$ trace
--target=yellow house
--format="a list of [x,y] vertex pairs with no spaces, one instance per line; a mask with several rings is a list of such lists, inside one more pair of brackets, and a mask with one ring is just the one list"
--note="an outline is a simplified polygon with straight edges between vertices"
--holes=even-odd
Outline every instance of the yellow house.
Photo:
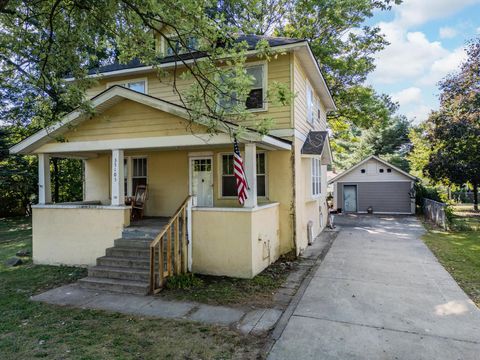
[[[188,229],[188,268],[197,273],[249,278],[255,276],[281,255],[290,251],[302,252],[326,225],[327,213],[326,203],[327,167],[331,160],[326,121],[326,113],[336,108],[307,41],[267,37],[271,47],[282,54],[269,62],[257,58],[254,50],[250,51],[247,66],[255,69],[257,95],[265,96],[269,82],[285,83],[296,95],[290,105],[262,104],[251,109],[257,117],[270,116],[276,121],[267,136],[250,129],[242,133],[238,139],[249,186],[247,202],[241,207],[236,198],[232,165],[233,155],[232,139],[222,127],[216,135],[209,135],[201,123],[192,125],[167,76],[159,79],[156,70],[134,62],[128,65],[115,64],[101,68],[89,75],[99,81],[87,92],[96,114],[92,117],[75,110],[56,125],[38,132],[10,149],[13,154],[37,154],[39,161],[39,204],[33,206],[33,260],[38,264],[109,265],[97,261],[130,227],[130,206],[125,205],[125,197],[134,195],[136,185],[145,184],[149,187],[144,216],[170,218],[186,198],[186,223],[184,229]],[[51,203],[49,160],[53,157],[70,157],[84,159],[84,202],[63,204]],[[160,64],[165,71],[182,65],[173,61]],[[177,88],[189,88],[188,80],[178,79]],[[247,41],[253,45],[262,37],[247,36]],[[131,281],[118,276],[116,283]],[[115,255],[113,249],[106,257],[112,259]],[[136,270],[132,260],[126,266]],[[109,276],[105,275],[101,281],[107,284]],[[225,127],[236,128],[233,123]]]

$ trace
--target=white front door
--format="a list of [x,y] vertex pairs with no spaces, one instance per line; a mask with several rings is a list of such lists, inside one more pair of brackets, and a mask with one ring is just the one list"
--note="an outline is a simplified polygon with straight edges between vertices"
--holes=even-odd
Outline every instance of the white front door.
[[354,185],[344,185],[343,190],[344,188],[344,208],[345,212],[356,212],[357,210],[357,187]]
[[212,163],[212,157],[205,157],[199,158],[190,158],[190,172],[191,176],[190,181],[190,194],[196,196],[197,200],[196,205],[203,207],[213,207],[213,186]]

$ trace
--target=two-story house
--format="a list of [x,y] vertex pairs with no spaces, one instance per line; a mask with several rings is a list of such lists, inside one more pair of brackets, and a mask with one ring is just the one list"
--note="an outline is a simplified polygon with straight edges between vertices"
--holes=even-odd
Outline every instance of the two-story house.
[[[169,218],[182,212],[183,219],[169,224],[177,228],[166,237],[165,249],[157,250],[167,257],[179,255],[190,271],[197,273],[249,278],[258,274],[281,255],[293,250],[300,254],[325,226],[327,218],[326,198],[327,166],[332,161],[326,123],[326,113],[335,109],[335,105],[307,41],[268,37],[269,45],[281,54],[269,61],[259,59],[254,51],[250,51],[246,65],[255,79],[251,96],[265,96],[269,82],[285,83],[295,96],[288,106],[253,100],[247,107],[258,117],[268,116],[275,120],[268,136],[247,128],[238,138],[249,186],[247,200],[241,207],[237,201],[233,163],[232,137],[220,128],[216,135],[207,134],[202,123],[190,125],[187,112],[172,89],[172,79],[167,75],[159,79],[155,69],[136,62],[126,65],[114,64],[97,69],[89,75],[99,81],[87,92],[96,114],[91,118],[79,110],[69,114],[55,126],[40,131],[11,148],[11,154],[37,154],[39,161],[39,203],[33,207],[33,259],[37,264],[95,265],[84,285],[94,287],[101,284],[112,290],[120,289],[143,293],[148,285],[146,273],[155,272],[155,250],[139,249],[129,252],[124,231],[130,229],[130,206],[125,205],[125,198],[134,195],[138,185],[147,185],[148,193],[144,211],[146,217]],[[49,160],[53,157],[71,157],[84,159],[84,202],[54,205],[51,201]],[[160,65],[167,73],[182,64],[168,57]],[[178,78],[177,89],[187,89],[192,80]],[[261,36],[244,36],[253,49]],[[178,241],[186,233],[187,242],[171,245],[170,241]],[[143,233],[144,243],[152,240]]]

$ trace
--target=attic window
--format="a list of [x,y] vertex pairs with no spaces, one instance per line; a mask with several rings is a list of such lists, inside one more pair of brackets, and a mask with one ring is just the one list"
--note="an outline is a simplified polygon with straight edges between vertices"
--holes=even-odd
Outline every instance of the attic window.
[[365,169],[361,169],[361,173],[365,173],[367,171]]
[[178,37],[173,37],[168,39],[170,40],[165,41],[166,45],[166,56],[171,56],[194,52],[198,51],[198,39],[192,36],[187,36],[181,39]]
[[115,85],[119,85],[137,92],[143,93],[147,93],[147,80],[146,78],[142,78],[140,79],[133,79],[126,81],[121,81],[111,82],[107,83],[107,88],[109,88]]
[[387,173],[391,173],[392,171],[392,169],[388,168],[387,171]]
[[383,173],[384,171],[384,169],[382,168],[378,170],[380,171],[378,172]]

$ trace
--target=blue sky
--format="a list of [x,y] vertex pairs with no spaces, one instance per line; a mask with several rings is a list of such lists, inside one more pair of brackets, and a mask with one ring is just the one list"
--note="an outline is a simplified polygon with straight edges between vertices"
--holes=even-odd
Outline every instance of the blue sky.
[[402,4],[394,7],[388,12],[377,12],[373,18],[369,19],[368,25],[375,25],[380,27],[390,44],[386,49],[376,55],[375,63],[377,67],[375,71],[369,75],[367,83],[371,85],[379,92],[388,94],[400,104],[399,112],[405,115],[416,123],[425,120],[431,110],[438,108],[438,89],[437,84],[444,76],[458,68],[459,64],[465,59],[465,45],[468,40],[480,35],[480,0],[405,0]]

